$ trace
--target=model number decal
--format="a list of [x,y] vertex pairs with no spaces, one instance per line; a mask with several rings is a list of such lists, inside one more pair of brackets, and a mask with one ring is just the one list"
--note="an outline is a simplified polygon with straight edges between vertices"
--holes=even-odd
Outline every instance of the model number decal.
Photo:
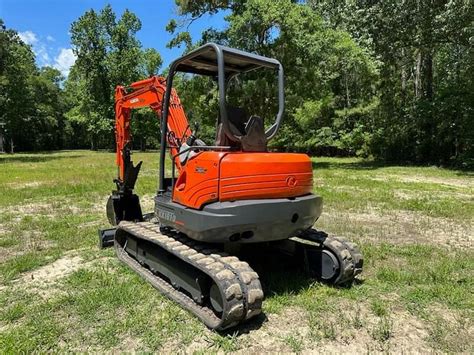
[[164,210],[158,210],[158,216],[160,219],[164,219],[169,221],[171,222],[175,222],[176,220],[176,216],[174,213]]

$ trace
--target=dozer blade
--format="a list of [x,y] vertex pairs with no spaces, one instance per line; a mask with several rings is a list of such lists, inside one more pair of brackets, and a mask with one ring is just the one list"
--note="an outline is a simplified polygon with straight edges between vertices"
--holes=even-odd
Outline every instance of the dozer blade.
[[290,247],[298,258],[303,258],[306,270],[312,277],[324,283],[339,286],[347,286],[352,284],[356,276],[362,272],[363,262],[363,256],[356,244],[350,242],[341,237],[332,237],[323,232],[310,229],[296,237],[292,238],[287,242],[294,244]]
[[116,229],[117,228],[110,228],[108,229],[100,229],[98,230],[99,238],[99,248],[102,249],[113,246],[114,244],[114,240]]
[[247,263],[212,248],[207,244],[198,243],[177,232],[170,230],[160,230],[159,225],[148,222],[134,222],[122,221],[119,225],[115,234],[115,247],[118,258],[126,264],[162,293],[195,315],[211,329],[222,330],[235,326],[261,313],[263,293],[258,276]]

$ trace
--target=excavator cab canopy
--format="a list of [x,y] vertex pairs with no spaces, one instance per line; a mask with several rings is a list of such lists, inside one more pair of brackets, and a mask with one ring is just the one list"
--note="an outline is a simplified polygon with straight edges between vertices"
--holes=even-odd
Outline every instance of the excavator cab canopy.
[[[256,151],[266,150],[266,142],[275,136],[280,126],[284,109],[284,76],[283,67],[278,60],[212,43],[207,43],[171,63],[167,79],[165,96],[163,102],[163,109],[161,131],[160,160],[160,191],[164,191],[164,178],[165,154],[167,142],[169,107],[174,75],[178,72],[182,72],[208,76],[217,77],[219,100],[219,125],[218,129],[230,142],[249,146]],[[262,118],[253,116],[246,122],[245,129],[242,129],[242,122],[236,123],[235,118],[242,115],[229,107],[226,101],[227,82],[235,75],[260,68],[273,69],[278,72],[278,110],[275,121],[265,130]]]
[[214,76],[218,77],[219,69],[219,56],[223,55],[224,59],[223,64],[224,71],[226,78],[237,73],[245,72],[264,67],[279,70],[280,63],[275,59],[269,58],[235,49],[219,45],[213,43],[209,43],[191,52],[175,61],[176,64],[175,71]]
[[[220,119],[225,133],[231,141],[240,141],[242,137],[229,122],[228,106],[226,102],[226,92],[228,80],[237,74],[263,68],[278,70],[278,111],[275,121],[265,132],[265,139],[269,140],[274,137],[278,130],[282,119],[284,108],[284,77],[283,68],[281,64],[278,60],[266,57],[213,43],[208,43],[196,49],[176,60],[171,64],[167,82],[167,88],[171,88],[174,75],[177,72],[182,72],[217,77],[219,94],[219,103]],[[165,96],[163,115],[167,117],[169,101],[170,89]]]

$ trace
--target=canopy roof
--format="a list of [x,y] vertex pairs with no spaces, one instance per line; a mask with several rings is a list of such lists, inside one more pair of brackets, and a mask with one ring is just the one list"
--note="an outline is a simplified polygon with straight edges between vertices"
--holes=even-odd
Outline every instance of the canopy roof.
[[213,43],[208,43],[174,61],[172,65],[175,71],[199,74],[203,75],[218,76],[218,56],[220,51],[223,55],[224,59],[224,71],[226,75],[249,71],[262,67],[278,69],[280,64],[277,60],[231,48]]

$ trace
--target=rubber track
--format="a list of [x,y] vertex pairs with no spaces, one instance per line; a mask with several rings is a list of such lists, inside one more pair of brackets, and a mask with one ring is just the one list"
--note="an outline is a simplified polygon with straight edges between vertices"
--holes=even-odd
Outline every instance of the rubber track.
[[[298,238],[322,244],[322,246],[335,254],[339,261],[340,265],[340,272],[337,278],[331,283],[335,285],[346,285],[352,283],[357,275],[362,272],[363,262],[363,256],[356,244],[348,241],[345,238],[328,236],[326,233],[312,229],[301,235]],[[299,244],[305,244],[300,242],[299,242]]]
[[210,277],[219,287],[224,302],[222,316],[218,317],[210,308],[197,304],[187,295],[177,290],[167,282],[142,265],[134,258],[129,255],[116,240],[115,247],[118,258],[126,264],[165,295],[195,315],[211,329],[222,330],[235,326],[261,313],[262,302],[264,296],[258,276],[246,262],[242,262],[236,256],[230,256],[215,249],[211,249],[208,245],[194,241],[176,232],[172,234],[162,234],[159,225],[148,222],[132,222],[122,221],[118,228],[134,236],[150,242],[183,260]]

